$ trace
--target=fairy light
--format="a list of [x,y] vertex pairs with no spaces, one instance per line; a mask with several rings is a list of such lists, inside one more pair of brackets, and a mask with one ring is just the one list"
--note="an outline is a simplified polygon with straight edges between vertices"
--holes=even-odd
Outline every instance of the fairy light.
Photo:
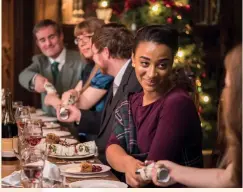
[[157,3],[155,4],[151,7],[151,9],[154,14],[158,14],[160,10],[160,4]]
[[181,15],[177,15],[177,19],[180,20],[182,19],[182,16]]
[[175,63],[178,63],[179,61],[176,57],[174,60]]
[[168,8],[172,7],[168,4],[166,4],[166,7]]
[[200,64],[197,64],[197,68],[200,69],[201,68]]
[[198,78],[196,81],[197,86],[200,87],[201,87],[201,82]]
[[184,56],[184,52],[181,50],[180,49],[177,53],[177,56],[181,58]]
[[103,0],[103,1],[100,2],[100,7],[105,8],[109,7],[108,6],[108,1]]
[[182,7],[183,5],[183,4],[179,2],[175,2],[175,5],[179,7]]
[[198,92],[202,92],[202,88],[200,87],[198,87]]
[[209,96],[203,96],[203,101],[206,103],[208,103],[210,99]]

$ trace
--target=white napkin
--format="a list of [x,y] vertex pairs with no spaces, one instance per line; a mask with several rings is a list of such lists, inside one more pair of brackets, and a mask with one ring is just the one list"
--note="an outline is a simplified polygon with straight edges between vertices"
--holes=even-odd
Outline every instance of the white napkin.
[[[60,175],[60,171],[58,167],[54,164],[46,160],[45,162],[45,166],[43,172],[43,178],[46,179],[55,181],[59,181],[62,182],[62,177]],[[21,173],[20,171],[16,171],[14,172],[8,176],[4,177],[2,180],[2,184],[5,185],[17,187],[20,187],[21,185]]]
[[14,171],[13,173],[7,176],[2,179],[2,185],[12,186],[16,187],[20,187],[21,186],[20,175],[20,171]]

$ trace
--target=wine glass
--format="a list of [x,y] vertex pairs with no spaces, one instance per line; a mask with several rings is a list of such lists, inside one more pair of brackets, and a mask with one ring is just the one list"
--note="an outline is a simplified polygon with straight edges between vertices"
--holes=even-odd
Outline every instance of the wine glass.
[[42,136],[43,138],[42,122],[38,120],[28,120],[25,125],[24,130],[24,138],[27,143],[28,143],[29,147],[34,147],[41,142]]
[[42,186],[43,175],[43,171],[45,163],[45,155],[43,151],[38,149],[32,148],[30,149],[26,149],[22,154],[22,162],[21,177],[21,181],[24,187],[27,188],[41,188]]
[[14,136],[12,139],[12,148],[15,155],[19,160],[21,160],[21,156],[22,152],[26,149],[26,144],[23,139],[22,139],[18,136]]
[[31,119],[29,108],[25,106],[18,106],[15,113],[15,119],[18,127],[19,133],[20,136],[21,134],[22,136],[23,132],[25,125],[26,122]]

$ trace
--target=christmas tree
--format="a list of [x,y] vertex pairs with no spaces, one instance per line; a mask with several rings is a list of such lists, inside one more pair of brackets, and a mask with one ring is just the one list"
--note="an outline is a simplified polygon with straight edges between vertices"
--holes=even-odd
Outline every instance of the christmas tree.
[[179,43],[179,49],[175,57],[174,63],[173,67],[189,67],[192,72],[195,85],[195,89],[197,100],[196,104],[201,121],[201,125],[203,129],[204,141],[204,148],[213,148],[214,136],[216,125],[217,107],[216,88],[216,82],[208,78],[204,66],[205,64],[203,60],[204,55],[201,42],[199,40],[195,41],[195,37],[193,35],[193,25],[191,17],[191,6],[189,0],[123,0],[125,1],[117,0],[111,0],[107,1],[96,1],[97,6],[105,8],[110,7],[112,10],[112,16],[111,21],[120,22],[124,24],[134,32],[141,27],[152,24],[172,24],[177,28],[180,34]]

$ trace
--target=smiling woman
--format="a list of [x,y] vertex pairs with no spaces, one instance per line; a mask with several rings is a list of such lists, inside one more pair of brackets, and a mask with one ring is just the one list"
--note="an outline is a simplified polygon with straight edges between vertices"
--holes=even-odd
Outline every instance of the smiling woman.
[[143,92],[129,95],[116,109],[115,114],[115,121],[113,127],[113,131],[109,140],[106,152],[106,156],[109,163],[114,169],[125,174],[125,179],[128,184],[133,187],[139,187],[147,185],[154,186],[150,181],[145,181],[134,172],[145,165],[143,161],[148,160],[158,161],[157,160],[167,159],[187,166],[196,167],[203,167],[201,140],[202,142],[202,136],[200,122],[197,111],[192,99],[180,81],[182,79],[181,75],[184,75],[183,79],[188,79],[187,84],[191,80],[182,73],[174,74],[172,67],[174,56],[178,48],[178,35],[177,31],[169,26],[157,25],[151,25],[140,29],[137,33],[133,50],[132,60],[135,70],[137,78],[143,89]]
[[169,84],[169,80],[168,77],[172,70],[172,64],[173,62],[171,49],[167,46],[163,44],[158,45],[152,42],[143,42],[138,45],[138,46],[136,50],[136,55],[134,54],[132,58],[133,58],[133,65],[135,68],[136,75],[139,82],[143,88],[145,95],[152,94],[152,93],[156,94],[156,92],[159,98],[161,94],[161,93],[166,91],[167,85]]

